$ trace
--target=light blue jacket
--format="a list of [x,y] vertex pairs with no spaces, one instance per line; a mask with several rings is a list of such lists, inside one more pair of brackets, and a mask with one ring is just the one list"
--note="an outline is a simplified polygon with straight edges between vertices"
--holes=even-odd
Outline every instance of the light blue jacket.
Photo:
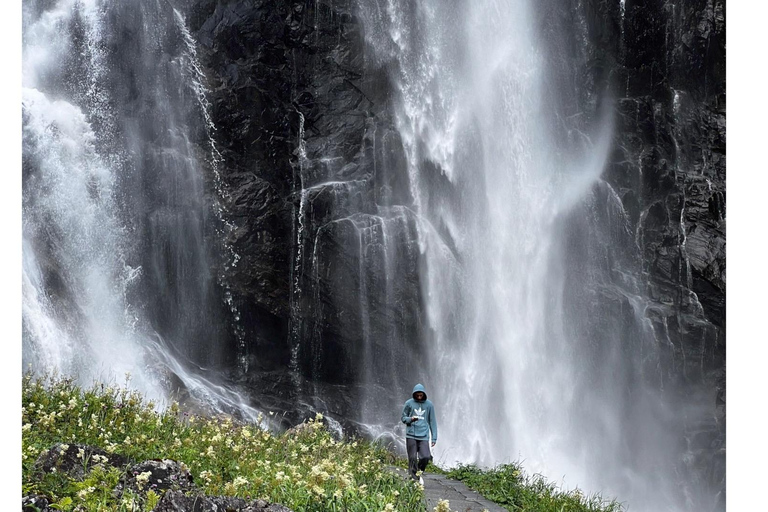
[[[406,437],[421,440],[428,440],[431,431],[432,442],[436,442],[437,438],[437,423],[433,404],[430,400],[426,399],[426,392],[423,384],[417,384],[413,390],[413,394],[419,391],[423,392],[425,396],[425,401],[418,401],[413,398],[408,399],[405,403],[402,414],[402,421],[406,426]],[[412,421],[412,416],[418,416],[419,419]]]

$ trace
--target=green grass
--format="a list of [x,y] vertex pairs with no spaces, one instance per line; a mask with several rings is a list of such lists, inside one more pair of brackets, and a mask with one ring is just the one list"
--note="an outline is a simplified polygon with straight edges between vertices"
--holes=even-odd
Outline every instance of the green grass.
[[552,483],[548,482],[540,475],[526,476],[519,463],[511,463],[484,470],[472,465],[461,465],[448,471],[445,476],[462,481],[469,487],[479,492],[488,499],[501,505],[510,511],[545,512],[618,512],[624,509],[616,500],[609,501],[596,494],[587,496],[577,489],[567,492]]
[[[99,384],[86,389],[79,387],[67,378],[50,377],[36,378],[25,374],[22,384],[22,495],[34,493],[48,496],[61,511],[150,511],[161,497],[151,491],[147,494],[124,493],[119,499],[111,493],[127,469],[84,461],[87,471],[81,480],[61,472],[44,474],[34,467],[37,457],[56,443],[92,445],[139,462],[150,459],[169,458],[185,463],[201,491],[208,495],[226,495],[252,499],[260,498],[285,505],[296,511],[333,511],[398,512],[423,511],[423,490],[417,483],[404,480],[386,470],[385,465],[407,466],[407,460],[394,455],[383,445],[360,439],[335,440],[323,426],[321,415],[286,433],[277,434],[235,422],[230,418],[210,418],[187,415],[175,403],[162,412],[139,394],[124,387]],[[513,511],[548,512],[618,512],[622,508],[614,502],[605,502],[597,496],[588,497],[576,492],[564,493],[538,476],[526,477],[517,463],[486,470],[464,465],[447,471],[430,464],[427,470],[461,480],[488,498]]]

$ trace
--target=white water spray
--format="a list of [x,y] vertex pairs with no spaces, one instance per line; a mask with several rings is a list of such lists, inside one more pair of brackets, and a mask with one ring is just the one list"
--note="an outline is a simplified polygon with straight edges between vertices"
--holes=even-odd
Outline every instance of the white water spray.
[[[23,60],[23,139],[24,143],[23,262],[23,363],[37,372],[54,372],[75,376],[84,386],[94,381],[122,382],[124,374],[131,374],[131,385],[149,398],[162,403],[167,397],[169,375],[176,375],[188,395],[211,410],[237,414],[254,421],[258,414],[233,390],[200,375],[174,345],[183,346],[187,340],[161,340],[142,309],[139,287],[148,278],[134,247],[141,246],[143,234],[125,220],[125,213],[140,218],[145,212],[124,212],[133,203],[125,200],[125,184],[139,175],[131,170],[131,147],[120,147],[113,102],[107,85],[114,75],[108,61],[109,11],[117,6],[98,0],[62,0],[52,5],[25,5]],[[173,209],[151,213],[148,224],[153,236],[162,237],[163,221],[185,229],[199,226],[199,205],[203,205],[200,166],[195,160],[183,114],[190,109],[185,105],[175,105],[172,97],[159,96],[157,101],[170,114],[167,144],[179,145],[163,149],[152,170],[172,185],[170,190],[156,189]],[[179,11],[172,12],[183,43],[176,73],[187,77],[206,125],[215,192],[219,199],[223,193],[219,171],[221,159],[213,138],[215,132],[193,40]],[[204,249],[199,247],[189,256],[184,245],[177,263],[192,268],[205,268]],[[202,278],[196,283],[181,283],[176,293],[206,298],[207,282]],[[167,243],[203,243],[199,230],[174,237]],[[219,222],[227,228],[220,201],[213,201]],[[162,84],[149,93],[172,90],[176,84]],[[235,266],[237,255],[231,249],[226,265]],[[142,136],[140,130],[128,129],[132,142]],[[189,202],[172,202],[181,197]],[[151,8],[145,14],[153,19]]]
[[[439,408],[441,440],[434,455],[449,464],[459,461],[490,465],[522,459],[528,472],[540,472],[559,484],[630,500],[632,510],[655,510],[677,491],[668,483],[653,497],[650,491],[662,477],[639,467],[626,453],[628,431],[639,440],[651,436],[641,430],[659,433],[658,443],[645,443],[647,452],[668,459],[663,420],[648,415],[639,426],[628,421],[646,407],[654,411],[653,394],[637,383],[636,404],[625,404],[623,366],[630,363],[621,334],[596,357],[578,336],[574,323],[599,325],[605,320],[572,318],[568,278],[579,266],[566,251],[568,216],[591,199],[594,189],[607,198],[606,211],[615,236],[632,242],[632,233],[620,200],[609,186],[598,183],[610,148],[613,126],[610,118],[605,118],[592,134],[580,133],[581,146],[561,147],[546,98],[548,62],[532,17],[533,2],[499,2],[393,1],[360,3],[374,62],[389,69],[398,94],[394,116],[405,146],[416,212],[422,220],[419,240],[426,266],[425,304],[432,345],[426,348],[431,362],[422,379]],[[655,342],[643,312],[637,322],[642,344]],[[626,292],[627,302],[644,303],[636,294]],[[443,247],[447,245],[455,247],[460,263]],[[673,478],[667,459],[663,474]],[[675,511],[671,500],[664,505]]]

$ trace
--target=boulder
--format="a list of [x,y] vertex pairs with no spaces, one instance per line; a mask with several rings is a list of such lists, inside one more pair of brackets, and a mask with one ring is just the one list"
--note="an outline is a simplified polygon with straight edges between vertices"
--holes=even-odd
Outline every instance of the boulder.
[[22,512],[54,512],[54,508],[49,507],[50,503],[47,496],[34,494],[32,495],[22,496]]
[[167,459],[153,459],[136,464],[130,467],[115,489],[115,493],[119,496],[127,489],[142,495],[152,489],[159,494],[161,491],[170,490],[185,492],[196,490],[191,473],[183,462]]
[[180,491],[170,490],[163,495],[153,512],[261,512],[292,512],[289,508],[279,504],[270,503],[264,500],[257,500],[250,502],[238,497],[193,495],[187,495]]
[[37,469],[45,473],[49,473],[54,471],[66,473],[73,478],[79,479],[84,477],[88,469],[97,463],[117,467],[122,467],[128,464],[128,459],[121,455],[109,453],[99,448],[86,445],[57,443],[49,449],[41,453],[35,463]]

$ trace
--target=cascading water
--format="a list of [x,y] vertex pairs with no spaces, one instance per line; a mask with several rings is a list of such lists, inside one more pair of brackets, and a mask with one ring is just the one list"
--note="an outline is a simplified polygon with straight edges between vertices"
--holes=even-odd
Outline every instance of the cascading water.
[[[154,399],[162,399],[178,388],[214,409],[236,411],[255,418],[257,413],[207,370],[229,361],[228,343],[237,343],[237,310],[226,311],[226,286],[216,274],[217,265],[235,265],[238,257],[230,250],[220,264],[215,254],[228,227],[219,204],[223,199],[211,122],[194,46],[182,14],[169,3],[60,0],[56,2],[26,2],[24,7],[23,50],[23,146],[24,163],[23,212],[23,363],[36,371],[56,371],[76,375],[85,384],[94,379],[122,381],[124,373],[132,373],[133,385]],[[211,168],[212,178],[206,184],[205,169]]]
[[[134,384],[154,398],[162,396],[159,386],[147,372],[135,370],[143,367],[144,348],[136,335],[136,312],[124,300],[142,269],[128,264],[124,257],[129,250],[126,230],[117,217],[115,165],[110,155],[98,154],[98,139],[92,124],[106,126],[109,134],[112,120],[102,91],[94,90],[104,71],[103,55],[98,51],[98,40],[102,34],[102,12],[96,3],[61,2],[52,9],[35,15],[36,4],[25,11],[23,89],[24,141],[23,288],[24,364],[38,370],[86,373],[84,380],[98,378],[111,379],[130,371],[135,374]],[[66,62],[78,43],[85,47],[84,90],[78,90],[83,108],[59,98],[62,92],[45,90],[57,64]],[[85,41],[76,41],[73,34],[62,29],[82,22]],[[91,112],[91,121],[83,110]]]
[[572,105],[578,92],[551,85],[552,62],[537,30],[536,2],[360,1],[372,65],[386,68],[398,94],[393,113],[404,143],[415,208],[420,220],[419,241],[423,257],[422,278],[427,316],[429,365],[421,376],[438,408],[441,436],[435,459],[450,464],[459,461],[490,465],[524,458],[527,467],[567,486],[603,492],[629,502],[632,510],[689,510],[708,500],[690,474],[680,474],[687,450],[680,441],[684,417],[702,417],[696,405],[684,406],[658,380],[665,378],[659,367],[669,344],[652,328],[639,254],[632,236],[634,229],[615,191],[600,179],[611,143],[613,121],[598,107],[572,115],[563,105]]
[[[217,375],[226,374],[250,383],[263,403],[285,408],[292,422],[311,409],[333,412],[348,426],[402,443],[396,415],[415,381],[423,381],[437,406],[441,434],[436,461],[490,464],[522,458],[527,470],[629,502],[633,510],[698,510],[710,500],[694,453],[721,424],[698,430],[711,396],[697,378],[705,373],[704,355],[720,332],[701,320],[702,306],[690,289],[697,276],[687,252],[704,235],[688,228],[691,208],[646,194],[659,170],[645,140],[617,151],[610,111],[648,126],[644,103],[630,96],[630,79],[618,85],[618,109],[603,90],[612,63],[594,56],[631,60],[640,7],[607,1],[600,34],[590,32],[588,2],[535,1],[381,0],[300,3],[70,0],[39,0],[24,4],[24,189],[23,292],[24,364],[94,379],[119,379],[128,370],[139,388],[156,398],[177,385],[212,407],[256,415]],[[691,142],[688,92],[672,99],[673,132],[648,135],[674,142],[674,179],[696,166],[684,155]],[[654,250],[678,251],[668,288],[654,289],[648,278]],[[620,153],[623,185],[602,174],[607,153]],[[701,334],[701,362],[683,354],[683,333],[687,344]],[[595,51],[592,41],[609,39],[615,27],[620,48]],[[678,25],[670,23],[665,44],[674,44]],[[674,219],[673,233],[662,232],[668,219]]]

